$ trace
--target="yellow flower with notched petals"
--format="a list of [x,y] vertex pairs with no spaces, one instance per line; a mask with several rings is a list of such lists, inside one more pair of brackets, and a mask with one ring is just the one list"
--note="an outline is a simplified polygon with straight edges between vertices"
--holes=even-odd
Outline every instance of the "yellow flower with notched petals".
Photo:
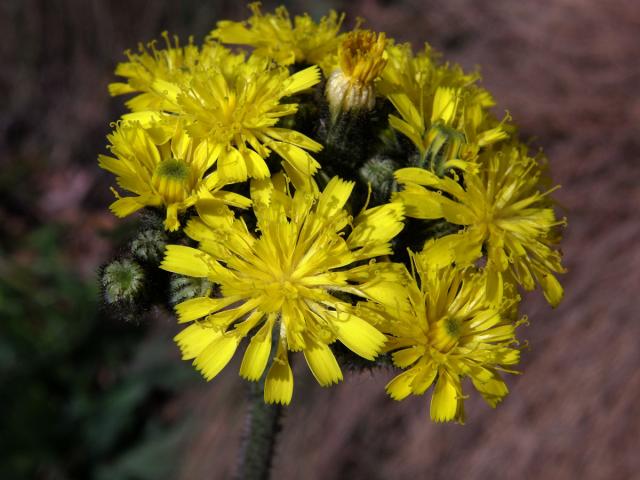
[[207,70],[213,67],[230,69],[235,65],[244,61],[245,54],[235,54],[220,44],[213,42],[206,43],[200,47],[194,45],[191,38],[186,46],[181,46],[177,37],[174,37],[173,45],[166,31],[163,35],[167,48],[158,48],[155,41],[149,43],[148,48],[140,44],[137,53],[126,51],[129,61],[120,63],[116,68],[115,74],[124,78],[126,82],[116,82],[109,84],[109,91],[112,96],[134,93],[138,93],[125,103],[132,112],[162,110],[168,106],[164,95],[154,89],[154,81],[159,80],[166,82],[185,83],[197,69]]
[[213,149],[212,155],[218,161],[217,166],[220,178],[228,183],[244,181],[248,178],[267,178],[270,172],[265,160],[272,151],[284,159],[284,168],[297,186],[310,186],[312,176],[320,166],[307,151],[317,152],[322,149],[322,145],[296,131],[276,126],[282,117],[294,114],[299,106],[295,103],[281,103],[282,99],[308,89],[320,81],[319,67],[311,67],[293,74],[284,67],[274,66],[268,59],[252,56],[247,61],[193,72],[185,81],[171,82],[158,78],[153,82],[153,90],[165,98],[163,111],[141,111],[126,115],[122,119],[140,121],[145,126],[159,128],[177,122],[183,123],[187,132],[196,141],[206,141]]
[[176,245],[169,245],[161,268],[183,275],[207,278],[220,286],[221,298],[194,298],[176,306],[180,323],[196,321],[175,337],[186,359],[194,359],[194,365],[208,379],[215,377],[231,359],[241,340],[253,332],[240,369],[240,375],[249,380],[258,380],[263,374],[270,356],[273,334],[277,339],[277,351],[266,378],[264,396],[266,402],[288,404],[292,398],[293,380],[287,351],[302,351],[313,374],[321,385],[327,386],[342,380],[342,373],[329,345],[338,340],[359,356],[373,360],[383,347],[386,337],[361,316],[344,294],[367,298],[362,288],[396,275],[397,265],[389,263],[361,263],[365,260],[391,253],[390,240],[402,229],[403,211],[401,204],[387,204],[364,211],[353,220],[344,208],[355,184],[334,177],[319,196],[300,189],[292,197],[283,176],[279,175],[272,180],[252,181],[252,194],[259,236],[252,234],[241,219],[219,213],[218,209],[205,203],[197,207],[201,218],[189,222],[185,232],[200,243],[198,249]]
[[510,368],[519,361],[519,350],[514,348],[516,324],[511,321],[514,303],[518,301],[518,297],[500,298],[497,305],[488,302],[484,293],[485,274],[471,268],[457,268],[431,269],[419,255],[415,258],[415,272],[406,281],[381,283],[364,291],[378,303],[368,302],[369,308],[377,310],[380,320],[376,325],[391,336],[385,349],[392,353],[393,364],[405,371],[389,382],[386,389],[392,399],[401,400],[411,395],[422,395],[434,384],[430,409],[431,419],[437,422],[450,421],[464,422],[464,397],[461,380],[468,377],[488,404],[495,407],[509,391],[500,374],[501,370],[514,373]]
[[234,193],[221,190],[225,183],[221,181],[216,172],[209,171],[215,161],[208,144],[204,141],[195,146],[184,130],[178,123],[171,138],[158,143],[149,132],[136,123],[121,123],[108,138],[111,144],[110,149],[112,155],[99,155],[99,166],[115,174],[119,187],[138,195],[122,197],[114,190],[117,199],[109,208],[119,217],[127,216],[146,206],[166,208],[165,229],[174,230],[179,228],[178,214],[195,204],[198,198],[215,198],[224,204],[244,208],[250,207],[251,202],[246,198]]
[[508,138],[508,129],[503,122],[497,122],[486,110],[495,103],[487,91],[474,85],[480,75],[465,75],[458,66],[438,65],[434,59],[432,51],[428,48],[414,56],[409,45],[391,45],[387,47],[388,64],[383,73],[379,89],[393,104],[400,116],[390,115],[388,124],[411,140],[420,155],[419,166],[427,166],[442,175],[448,168],[475,169],[475,160],[480,149]]
[[540,168],[535,160],[526,155],[526,147],[519,145],[508,145],[497,152],[490,151],[481,156],[479,171],[464,173],[464,186],[449,177],[439,177],[426,169],[408,168],[396,171],[396,178],[405,188],[396,194],[395,199],[405,204],[407,216],[422,219],[444,219],[453,224],[465,227],[462,231],[429,241],[424,246],[424,255],[432,264],[444,266],[454,263],[468,265],[481,258],[486,249],[488,280],[488,295],[492,298],[500,298],[503,287],[503,274],[507,275],[528,290],[534,290],[536,282],[541,284],[546,300],[555,307],[563,297],[563,288],[553,274],[563,272],[560,253],[553,248],[554,230],[565,222],[556,220],[552,203],[547,196],[553,189],[546,192],[539,192]]
[[255,47],[255,54],[272,59],[281,65],[286,66],[296,63],[303,64],[316,64],[325,70],[325,64],[336,54],[340,37],[339,33],[345,14],[339,15],[333,10],[316,24],[308,14],[296,16],[292,22],[286,7],[278,7],[273,14],[263,14],[260,9],[260,4],[256,2],[249,5],[253,13],[247,22],[220,21],[210,37],[227,44],[249,45]]

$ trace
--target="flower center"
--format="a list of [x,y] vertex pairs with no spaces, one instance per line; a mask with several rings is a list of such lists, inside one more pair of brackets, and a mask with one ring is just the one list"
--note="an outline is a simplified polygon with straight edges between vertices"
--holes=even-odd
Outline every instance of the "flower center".
[[435,323],[430,331],[430,340],[431,346],[443,353],[446,353],[454,347],[460,338],[461,334],[461,323],[459,320],[446,316]]
[[159,163],[153,175],[152,182],[154,187],[166,204],[181,202],[190,194],[191,188],[190,181],[191,168],[189,164],[181,160],[170,158]]

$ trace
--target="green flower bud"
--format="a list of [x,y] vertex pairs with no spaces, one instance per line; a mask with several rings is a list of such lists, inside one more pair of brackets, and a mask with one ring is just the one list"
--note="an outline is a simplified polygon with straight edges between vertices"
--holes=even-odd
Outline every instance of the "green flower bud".
[[141,267],[131,259],[124,259],[116,260],[107,265],[103,271],[101,280],[104,291],[104,298],[107,303],[112,304],[125,301],[132,301],[142,290],[144,283],[144,273]]
[[384,202],[387,201],[395,185],[395,181],[393,175],[398,166],[394,161],[383,156],[375,156],[367,161],[359,170],[359,176],[365,182],[371,185],[373,197],[378,201]]
[[163,255],[167,240],[167,236],[163,231],[154,229],[147,229],[141,231],[131,244],[131,251],[133,255],[141,260],[155,263],[159,263]]
[[170,300],[173,305],[192,298],[210,296],[212,288],[212,283],[205,278],[197,278],[178,275],[173,275],[170,281]]

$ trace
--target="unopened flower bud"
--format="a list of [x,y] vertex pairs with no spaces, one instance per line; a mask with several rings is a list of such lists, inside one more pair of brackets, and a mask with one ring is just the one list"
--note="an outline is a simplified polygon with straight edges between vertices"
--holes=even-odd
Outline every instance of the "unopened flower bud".
[[142,261],[158,263],[161,259],[167,242],[167,238],[163,231],[155,229],[147,229],[141,231],[131,244],[131,253]]
[[104,288],[104,297],[106,302],[111,304],[120,302],[133,300],[142,290],[144,283],[144,273],[141,267],[135,261],[128,259],[120,259],[112,262],[106,266],[103,272],[101,281]]

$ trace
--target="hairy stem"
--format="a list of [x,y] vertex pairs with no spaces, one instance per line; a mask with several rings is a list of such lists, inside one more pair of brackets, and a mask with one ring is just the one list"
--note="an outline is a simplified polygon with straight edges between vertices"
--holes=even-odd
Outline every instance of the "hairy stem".
[[249,396],[249,409],[247,421],[247,430],[243,446],[241,462],[239,466],[236,478],[244,480],[268,480],[270,476],[272,463],[277,436],[281,428],[280,421],[282,410],[282,406],[265,404],[263,398],[264,381],[250,383]]

